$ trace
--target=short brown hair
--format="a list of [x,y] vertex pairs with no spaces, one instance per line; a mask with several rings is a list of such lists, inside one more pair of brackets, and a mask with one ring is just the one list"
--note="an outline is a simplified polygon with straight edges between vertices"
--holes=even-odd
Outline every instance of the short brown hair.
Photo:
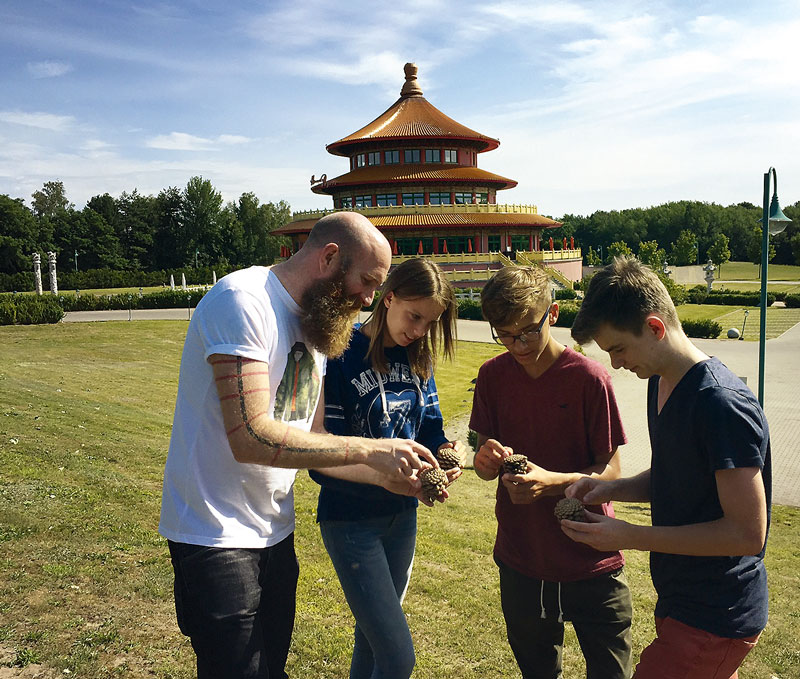
[[481,291],[481,307],[484,318],[494,327],[510,326],[517,322],[532,310],[543,303],[549,303],[551,299],[549,276],[543,269],[537,266],[506,266],[491,277]]
[[424,379],[430,378],[439,350],[447,359],[452,359],[455,353],[457,312],[458,307],[454,289],[442,270],[431,260],[413,258],[403,262],[391,270],[381,289],[381,297],[377,299],[374,310],[368,322],[374,327],[367,354],[373,369],[381,374],[389,371],[384,346],[384,333],[386,326],[387,309],[382,299],[390,292],[402,300],[433,299],[444,308],[440,319],[431,325],[430,331],[407,346],[409,363],[413,373]]
[[589,342],[603,324],[608,324],[614,328],[640,336],[648,314],[659,313],[668,325],[680,328],[680,323],[673,303],[666,288],[653,270],[633,257],[615,257],[612,262],[594,275],[573,324],[571,333],[574,340],[582,344]]

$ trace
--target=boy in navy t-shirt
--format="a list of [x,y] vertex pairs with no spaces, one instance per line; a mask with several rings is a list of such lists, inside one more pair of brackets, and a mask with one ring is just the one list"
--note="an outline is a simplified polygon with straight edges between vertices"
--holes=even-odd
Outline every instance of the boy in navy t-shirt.
[[647,412],[652,452],[651,468],[634,477],[614,480],[581,479],[565,493],[590,504],[610,500],[651,502],[652,526],[641,526],[587,513],[588,523],[562,521],[562,529],[570,538],[600,550],[624,548],[650,551],[651,576],[658,596],[655,612],[657,637],[643,652],[634,679],[673,677],[732,679],[767,623],[767,579],[763,561],[770,517],[771,489],[770,439],[765,415],[750,389],[716,358],[709,358],[686,338],[667,290],[653,271],[634,259],[619,258],[594,276],[572,328],[572,337],[581,344],[593,339],[610,357],[613,368],[623,367],[648,380]]

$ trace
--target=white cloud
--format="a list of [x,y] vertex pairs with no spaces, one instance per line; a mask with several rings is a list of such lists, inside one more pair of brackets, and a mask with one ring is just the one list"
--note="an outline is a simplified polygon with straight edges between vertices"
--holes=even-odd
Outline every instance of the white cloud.
[[145,143],[146,147],[157,149],[179,151],[197,151],[208,150],[212,148],[213,144],[212,140],[180,132],[173,132],[167,135],[159,135],[148,139]]
[[28,72],[36,79],[57,77],[73,71],[73,66],[67,63],[56,61],[42,61],[40,62],[29,62],[27,65]]
[[71,116],[64,116],[41,112],[0,111],[0,122],[55,131],[63,131],[73,125],[75,119]]
[[253,139],[240,135],[222,134],[217,137],[217,141],[221,144],[228,145],[237,145],[250,143]]
[[221,134],[214,139],[201,137],[181,132],[173,132],[167,135],[158,135],[145,141],[145,147],[173,151],[205,151],[214,150],[220,146],[242,145],[252,142],[251,138],[239,135]]

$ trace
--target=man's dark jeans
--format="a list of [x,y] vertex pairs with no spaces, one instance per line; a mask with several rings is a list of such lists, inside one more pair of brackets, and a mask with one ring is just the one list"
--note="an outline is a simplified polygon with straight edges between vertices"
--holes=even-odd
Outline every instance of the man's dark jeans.
[[260,549],[233,549],[208,547],[168,541],[175,577],[175,598],[178,623],[182,633],[189,637],[197,657],[197,679],[287,679],[285,668],[294,623],[296,587],[299,572],[292,534],[276,545]]

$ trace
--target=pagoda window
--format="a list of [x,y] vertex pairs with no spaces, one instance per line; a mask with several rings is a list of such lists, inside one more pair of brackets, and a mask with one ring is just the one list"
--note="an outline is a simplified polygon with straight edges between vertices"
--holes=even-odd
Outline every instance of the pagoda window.
[[469,204],[473,202],[473,195],[471,192],[467,193],[460,192],[456,192],[454,197],[456,204]]
[[397,206],[397,194],[376,194],[377,206]]
[[438,193],[430,192],[429,195],[429,204],[434,205],[443,205],[451,203],[451,194],[448,192],[442,192]]
[[366,163],[366,156],[363,152],[354,156],[354,168],[364,167]]
[[368,165],[372,166],[373,165],[380,165],[380,152],[371,152],[367,154],[368,156]]
[[402,205],[424,205],[424,193],[402,193]]
[[441,151],[438,149],[425,149],[425,163],[437,163],[441,162]]
[[399,164],[399,150],[392,150],[384,152],[384,161],[386,165],[393,164]]
[[530,240],[528,235],[511,235],[511,246],[513,250],[528,251],[530,244]]
[[475,197],[476,198],[478,203],[485,204],[489,203],[488,202],[488,193],[477,193],[476,192]]
[[353,208],[353,196],[343,196],[340,200],[340,208]]
[[499,252],[501,248],[501,239],[500,235],[488,235],[488,250],[491,252]]
[[363,195],[361,196],[355,196],[355,207],[372,207],[373,203],[372,202],[372,195]]
[[420,163],[420,149],[408,149],[404,151],[404,163]]
[[457,163],[457,150],[453,149],[444,149],[444,163]]

